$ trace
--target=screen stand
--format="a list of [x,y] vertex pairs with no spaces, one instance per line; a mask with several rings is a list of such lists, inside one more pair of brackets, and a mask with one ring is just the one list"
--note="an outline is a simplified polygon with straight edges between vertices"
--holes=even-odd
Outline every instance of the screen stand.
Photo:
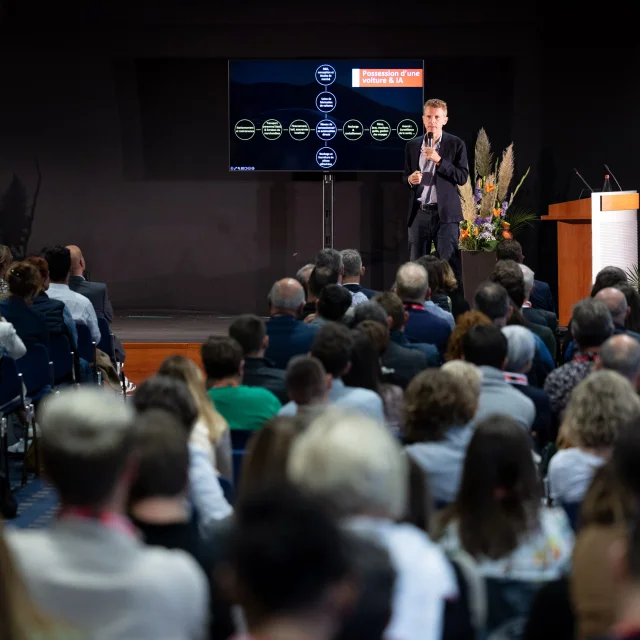
[[330,173],[323,173],[323,248],[333,248],[333,219],[334,197],[334,175]]

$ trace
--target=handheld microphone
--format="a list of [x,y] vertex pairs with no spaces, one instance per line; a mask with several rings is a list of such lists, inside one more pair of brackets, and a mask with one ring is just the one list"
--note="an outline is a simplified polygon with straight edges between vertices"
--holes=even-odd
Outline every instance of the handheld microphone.
[[428,147],[432,147],[433,145],[433,134],[432,132],[428,132],[427,135],[427,145]]
[[612,172],[607,165],[608,164],[604,164],[604,166],[607,171],[611,176],[614,180],[620,191],[622,191],[621,187],[619,183]]
[[573,169],[575,173],[590,191],[593,193],[593,191],[594,191],[586,181],[581,175],[576,168],[573,168]]

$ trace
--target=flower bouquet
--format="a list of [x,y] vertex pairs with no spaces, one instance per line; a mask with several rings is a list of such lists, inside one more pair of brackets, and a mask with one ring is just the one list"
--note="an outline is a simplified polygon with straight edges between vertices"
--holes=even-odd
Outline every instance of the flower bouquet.
[[513,238],[514,234],[533,220],[539,217],[528,209],[512,207],[512,202],[529,172],[528,168],[514,190],[509,194],[509,189],[514,173],[514,157],[513,142],[504,150],[501,160],[493,165],[493,153],[485,130],[481,129],[476,140],[474,169],[475,181],[472,183],[470,174],[466,184],[459,189],[464,220],[460,222],[459,249],[466,251],[494,251],[501,240]]

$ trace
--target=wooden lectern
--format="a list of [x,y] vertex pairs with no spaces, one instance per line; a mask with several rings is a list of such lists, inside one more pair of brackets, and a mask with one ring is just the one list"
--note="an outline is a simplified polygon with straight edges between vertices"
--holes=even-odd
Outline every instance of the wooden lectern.
[[559,322],[560,326],[567,326],[571,317],[572,307],[578,301],[588,296],[596,275],[604,266],[617,266],[626,271],[638,262],[637,212],[639,207],[639,195],[637,191],[622,191],[618,192],[593,192],[590,199],[570,201],[549,206],[549,214],[540,219],[557,223],[558,261],[558,300]]

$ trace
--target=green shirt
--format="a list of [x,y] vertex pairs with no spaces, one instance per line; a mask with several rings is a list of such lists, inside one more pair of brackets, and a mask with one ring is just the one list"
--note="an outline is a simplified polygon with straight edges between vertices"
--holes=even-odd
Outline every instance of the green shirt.
[[217,410],[226,420],[230,429],[240,429],[257,430],[261,428],[264,423],[274,417],[282,406],[277,397],[269,390],[259,387],[251,387],[243,385],[212,388],[207,393],[214,403]]

